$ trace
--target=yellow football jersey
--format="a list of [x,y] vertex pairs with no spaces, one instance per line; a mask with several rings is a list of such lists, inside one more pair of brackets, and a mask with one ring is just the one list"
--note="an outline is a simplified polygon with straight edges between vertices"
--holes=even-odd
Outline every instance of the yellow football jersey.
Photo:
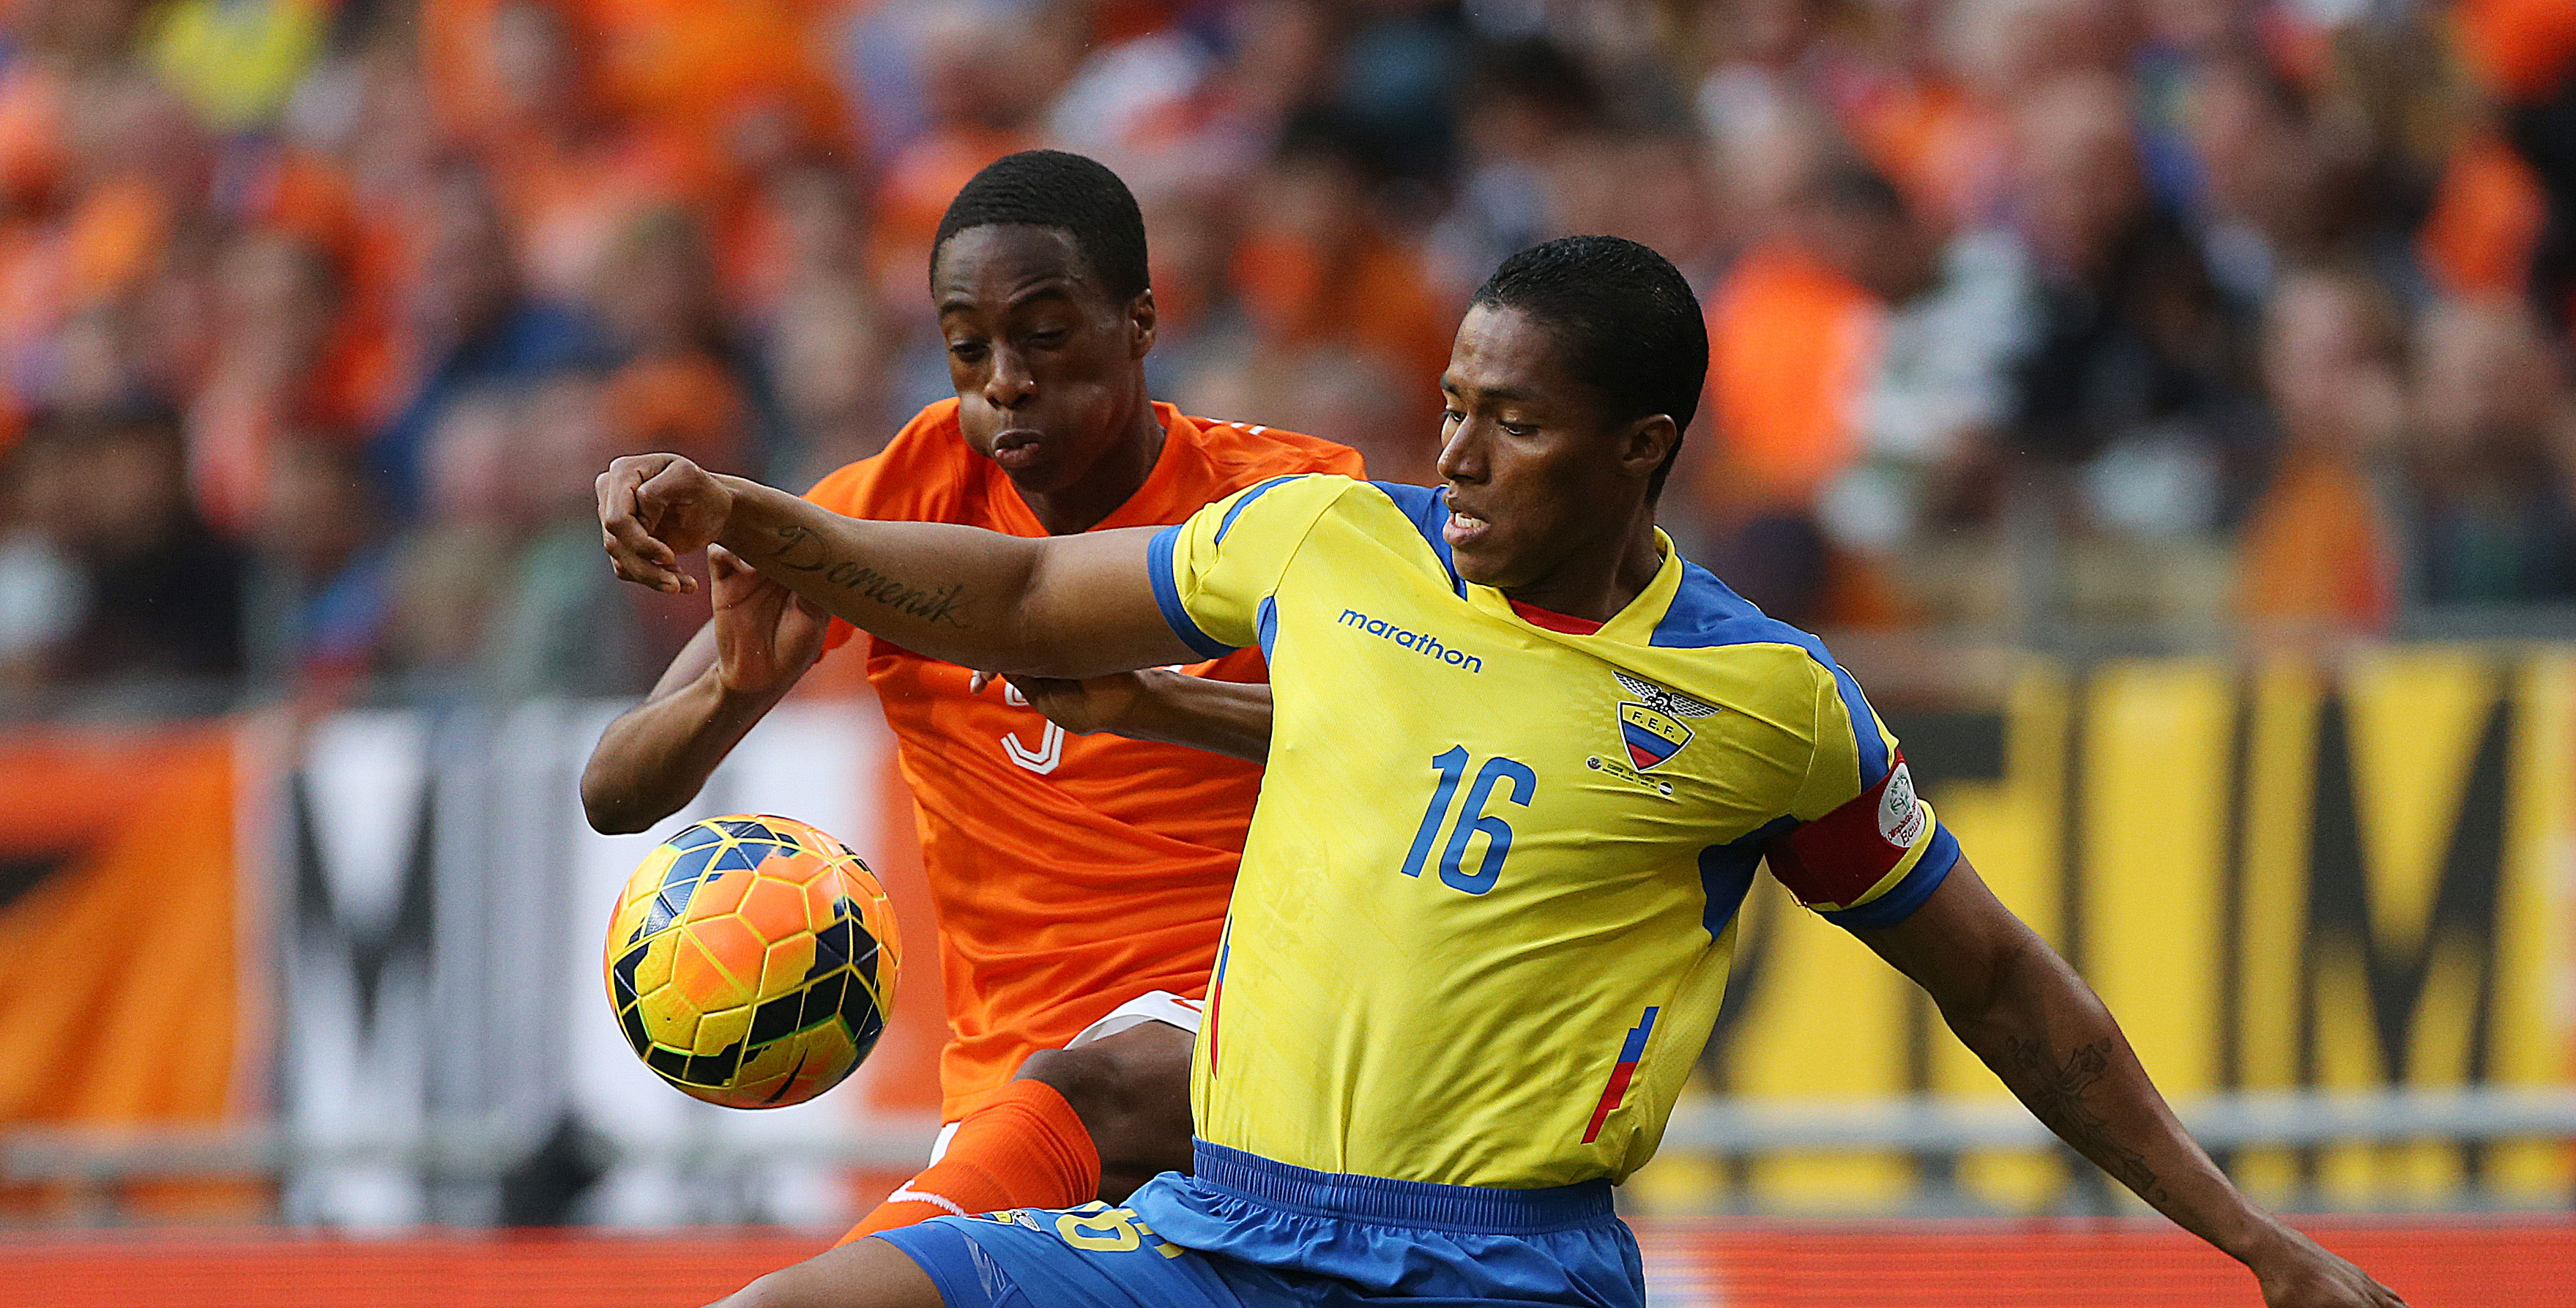
[[1205,657],[1257,642],[1268,656],[1276,705],[1268,769],[1246,843],[1198,1047],[1193,1102],[1201,1139],[1307,1169],[1427,1182],[1526,1189],[1625,1176],[1649,1158],[1721,1001],[1741,900],[1763,858],[1803,901],[1846,926],[1895,923],[1926,899],[1959,857],[1857,687],[1812,636],[1765,617],[1671,547],[1646,591],[1593,634],[1567,634],[1525,621],[1500,592],[1461,581],[1440,533],[1446,498],[1428,489],[1308,475],[1265,482],[1211,505],[1153,538],[1148,563],[1165,618]]

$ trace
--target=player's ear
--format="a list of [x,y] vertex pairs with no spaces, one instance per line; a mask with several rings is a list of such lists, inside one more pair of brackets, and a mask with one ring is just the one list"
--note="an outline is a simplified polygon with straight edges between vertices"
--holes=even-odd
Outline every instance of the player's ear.
[[1680,431],[1670,416],[1659,413],[1631,421],[1623,426],[1615,455],[1622,471],[1641,478],[1648,478],[1663,465],[1680,438]]
[[1142,358],[1152,349],[1157,335],[1158,314],[1150,287],[1137,295],[1127,306],[1126,315],[1129,330],[1131,357]]

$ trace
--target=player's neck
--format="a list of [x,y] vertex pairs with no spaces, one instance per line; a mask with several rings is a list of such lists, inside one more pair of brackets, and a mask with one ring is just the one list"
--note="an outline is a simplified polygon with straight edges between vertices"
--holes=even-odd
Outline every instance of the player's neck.
[[1649,508],[1626,530],[1575,550],[1546,575],[1527,586],[1504,589],[1507,598],[1558,614],[1603,623],[1623,610],[1652,583],[1663,563]]
[[1125,436],[1108,448],[1076,482],[1053,493],[1039,494],[1020,488],[1021,497],[1043,528],[1052,535],[1076,534],[1092,529],[1132,498],[1149,478],[1160,457],[1166,433],[1149,400],[1140,387]]

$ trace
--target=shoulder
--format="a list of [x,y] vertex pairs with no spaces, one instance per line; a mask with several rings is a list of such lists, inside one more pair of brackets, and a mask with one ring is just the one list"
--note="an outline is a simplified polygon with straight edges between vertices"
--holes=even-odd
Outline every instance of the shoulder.
[[927,405],[905,422],[878,457],[894,456],[897,460],[912,462],[958,462],[962,456],[971,456],[964,443],[958,415],[960,402],[952,396]]
[[1826,754],[1849,757],[1863,785],[1873,783],[1890,769],[1894,740],[1885,734],[1859,682],[1834,659],[1818,636],[1763,614],[1702,567],[1685,561],[1683,581],[1649,641],[1650,645],[1682,651],[1697,668],[1676,683],[1684,689],[1729,687],[1733,694],[1766,706],[1774,723],[1805,735],[1810,745]]
[[1332,561],[1330,566],[1378,569],[1390,566],[1436,570],[1451,590],[1464,593],[1443,530],[1449,512],[1444,492],[1438,488],[1362,480],[1338,474],[1288,475],[1256,485],[1235,501],[1235,512],[1260,497],[1265,528],[1293,531],[1300,556],[1308,555],[1307,543],[1325,543],[1312,557]]
[[1812,649],[1821,656],[1823,646],[1812,634],[1768,616],[1701,565],[1684,558],[1681,565],[1681,579],[1663,618],[1658,623],[1649,643],[1662,648],[1715,648],[1753,644],[1788,644]]
[[1384,535],[1403,527],[1373,484],[1330,473],[1289,473],[1260,480],[1218,499],[1197,512],[1186,525],[1168,529],[1172,534],[1189,534],[1197,548],[1246,557],[1289,558],[1303,553],[1305,543],[1322,523],[1333,520],[1356,527],[1361,535]]
[[1681,581],[1669,606],[1647,641],[1653,647],[1706,653],[1735,660],[1762,659],[1766,675],[1790,679],[1810,688],[1849,681],[1818,636],[1767,615],[1701,565],[1683,560]]
[[1267,477],[1240,487],[1209,507],[1220,512],[1219,537],[1248,511],[1265,518],[1296,516],[1310,519],[1332,511],[1368,484],[1334,473],[1290,472]]
[[1189,416],[1183,426],[1214,470],[1233,488],[1283,475],[1328,473],[1357,478],[1363,474],[1363,459],[1355,450],[1320,438],[1264,425]]
[[835,512],[858,517],[920,517],[928,506],[954,494],[974,471],[975,456],[965,445],[957,419],[958,401],[951,397],[928,405],[911,417],[879,453],[846,465],[823,477],[805,497]]

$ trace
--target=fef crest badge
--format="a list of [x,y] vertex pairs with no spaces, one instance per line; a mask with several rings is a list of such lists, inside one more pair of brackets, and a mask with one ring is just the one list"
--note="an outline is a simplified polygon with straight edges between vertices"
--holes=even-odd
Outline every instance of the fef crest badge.
[[1672,757],[1694,737],[1693,729],[1683,720],[1707,717],[1719,711],[1717,707],[1623,671],[1614,672],[1619,684],[1638,699],[1618,703],[1617,710],[1622,737],[1632,764],[1641,771],[1651,769]]

